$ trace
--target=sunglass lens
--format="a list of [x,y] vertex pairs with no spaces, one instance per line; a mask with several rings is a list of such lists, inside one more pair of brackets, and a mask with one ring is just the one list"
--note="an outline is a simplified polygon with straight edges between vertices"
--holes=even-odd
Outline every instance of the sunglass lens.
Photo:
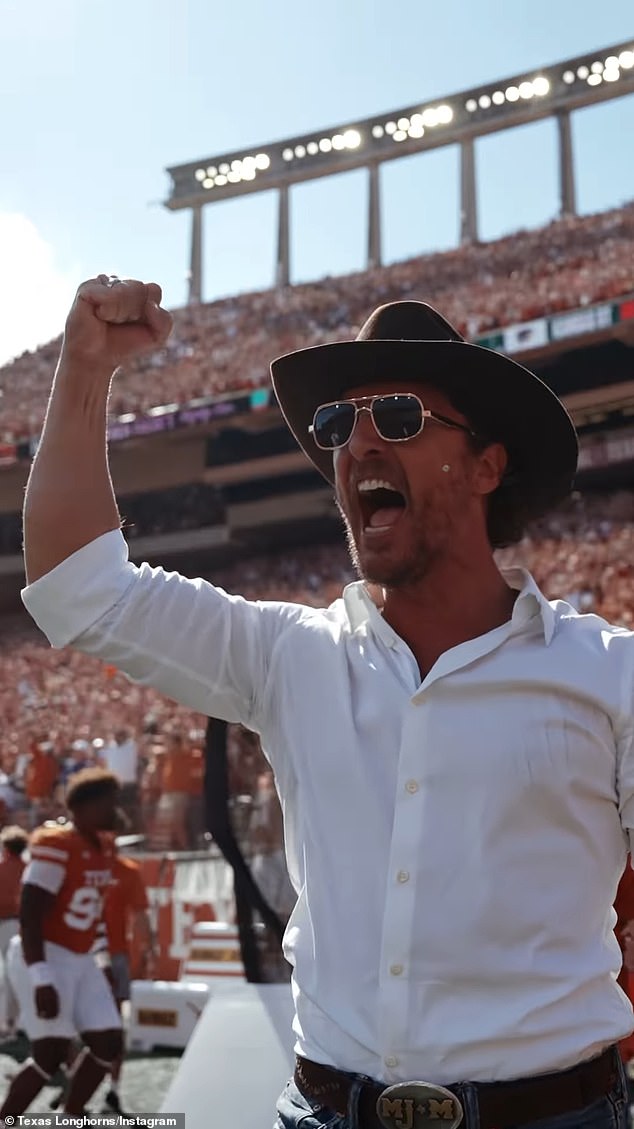
[[376,427],[382,437],[389,440],[402,440],[414,437],[421,431],[423,419],[421,404],[414,395],[398,394],[391,396],[384,396],[375,400],[372,409]]
[[355,405],[350,403],[337,403],[323,406],[317,410],[314,420],[313,432],[316,443],[324,449],[335,449],[345,444],[349,439],[353,429],[355,417]]

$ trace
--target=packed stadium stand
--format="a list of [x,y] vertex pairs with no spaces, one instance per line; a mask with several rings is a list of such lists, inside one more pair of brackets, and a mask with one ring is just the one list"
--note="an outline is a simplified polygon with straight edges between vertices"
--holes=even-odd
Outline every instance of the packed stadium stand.
[[[158,404],[184,403],[200,397],[266,385],[270,360],[296,348],[352,336],[374,306],[386,301],[415,297],[431,301],[470,340],[492,329],[634,292],[634,202],[623,207],[599,215],[563,217],[536,231],[523,231],[491,243],[470,245],[355,274],[284,289],[245,295],[176,311],[174,331],[167,349],[120,372],[112,394],[111,415],[145,412]],[[28,352],[0,370],[0,441],[11,442],[39,434],[60,342],[59,338],[33,354]]]

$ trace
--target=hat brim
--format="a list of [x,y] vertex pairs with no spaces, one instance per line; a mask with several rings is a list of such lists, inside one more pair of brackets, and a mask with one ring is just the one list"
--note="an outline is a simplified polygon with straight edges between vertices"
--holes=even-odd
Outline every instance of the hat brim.
[[308,430],[319,405],[345,396],[352,388],[364,385],[395,385],[415,381],[436,387],[447,394],[479,434],[505,445],[516,482],[522,483],[523,494],[539,496],[542,510],[557,503],[570,492],[578,459],[578,444],[574,425],[562,403],[547,385],[533,373],[501,353],[462,341],[375,340],[338,342],[296,351],[271,362],[272,384],[286,422],[304,452],[328,481],[334,483],[333,453],[319,449]]

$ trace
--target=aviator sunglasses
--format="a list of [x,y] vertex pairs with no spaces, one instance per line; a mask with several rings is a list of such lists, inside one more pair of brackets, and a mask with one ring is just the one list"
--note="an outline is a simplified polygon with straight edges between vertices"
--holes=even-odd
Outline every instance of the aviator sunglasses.
[[401,442],[411,439],[422,432],[427,418],[448,427],[461,430],[475,438],[477,434],[466,426],[425,408],[418,396],[411,393],[393,393],[395,394],[367,396],[327,403],[318,407],[308,430],[318,447],[324,450],[334,450],[347,445],[353,433],[359,413],[363,411],[369,412],[376,431],[382,439],[392,442]]

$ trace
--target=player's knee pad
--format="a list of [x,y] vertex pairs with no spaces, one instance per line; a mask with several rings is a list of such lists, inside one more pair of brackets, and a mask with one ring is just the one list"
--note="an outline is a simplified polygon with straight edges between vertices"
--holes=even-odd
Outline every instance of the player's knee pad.
[[52,1080],[54,1073],[49,1073],[37,1062],[35,1058],[31,1057],[24,1061],[24,1067],[30,1067],[36,1071],[44,1082],[47,1083]]

